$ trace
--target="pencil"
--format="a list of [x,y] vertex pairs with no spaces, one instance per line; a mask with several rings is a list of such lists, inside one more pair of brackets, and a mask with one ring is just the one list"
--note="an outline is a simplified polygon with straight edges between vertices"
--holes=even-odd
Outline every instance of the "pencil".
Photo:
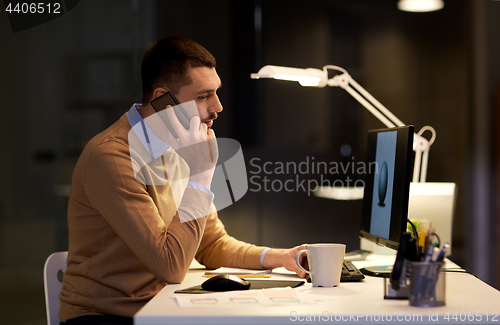
[[[270,278],[270,275],[268,274],[235,274],[233,275],[242,278]],[[217,276],[219,274],[205,274],[205,277],[210,278]]]

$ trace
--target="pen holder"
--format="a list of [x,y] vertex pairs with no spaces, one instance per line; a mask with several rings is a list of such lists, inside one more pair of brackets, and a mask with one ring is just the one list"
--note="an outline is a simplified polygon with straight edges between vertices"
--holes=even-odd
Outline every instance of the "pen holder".
[[410,284],[410,288],[409,302],[410,306],[430,307],[443,306],[445,305],[445,281],[446,283],[444,268],[444,262],[413,262],[409,264]]

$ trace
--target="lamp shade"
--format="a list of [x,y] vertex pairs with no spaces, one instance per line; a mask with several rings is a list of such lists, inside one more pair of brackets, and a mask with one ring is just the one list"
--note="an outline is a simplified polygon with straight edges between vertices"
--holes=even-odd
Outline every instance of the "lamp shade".
[[327,72],[319,69],[311,68],[304,69],[298,68],[284,67],[280,66],[266,65],[260,69],[258,73],[251,74],[251,78],[255,79],[266,78],[272,78],[282,80],[295,81],[299,82],[303,86],[318,87],[322,87],[326,86],[327,78]]

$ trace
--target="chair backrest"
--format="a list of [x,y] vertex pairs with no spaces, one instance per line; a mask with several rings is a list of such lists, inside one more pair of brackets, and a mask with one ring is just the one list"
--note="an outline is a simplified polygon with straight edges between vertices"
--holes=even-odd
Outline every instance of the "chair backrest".
[[58,313],[60,308],[59,293],[61,292],[63,276],[66,269],[67,251],[65,252],[57,252],[50,255],[47,259],[44,266],[44,284],[46,307],[47,319],[48,325],[57,325],[60,323]]

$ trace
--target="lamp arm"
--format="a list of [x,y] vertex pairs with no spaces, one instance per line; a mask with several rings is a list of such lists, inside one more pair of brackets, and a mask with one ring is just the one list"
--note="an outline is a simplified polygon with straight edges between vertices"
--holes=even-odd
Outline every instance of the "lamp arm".
[[428,149],[424,151],[422,157],[422,166],[421,170],[420,179],[418,182],[425,182],[426,180],[427,167],[429,151]]
[[[328,65],[323,68],[325,76],[327,80],[326,84],[335,87],[340,87],[344,89],[387,127],[403,126],[406,125],[361,86],[349,75],[345,69],[336,66]],[[428,162],[428,157],[430,148],[436,137],[436,132],[431,126],[424,126],[414,137],[413,149],[415,152],[413,182],[425,182]],[[328,79],[327,69],[332,69],[343,72],[339,75],[335,75],[332,79]],[[426,131],[430,131],[433,135],[429,141],[421,135]]]
[[[346,71],[342,69],[343,73],[335,76],[327,81],[328,86],[334,86],[343,88],[383,123],[388,127],[402,126],[406,125],[400,120],[352,78]],[[325,73],[328,68],[340,70],[333,66],[325,66]]]
[[412,182],[414,182],[415,183],[420,181],[420,177],[422,168],[422,157],[423,151],[419,148],[415,148],[415,145],[414,147],[415,155],[414,164],[413,177]]
[[[426,178],[428,159],[430,148],[436,138],[436,133],[433,127],[428,126],[424,126],[418,133],[414,135],[413,149],[416,153],[415,158],[415,165],[414,169],[413,182],[425,182]],[[421,135],[426,131],[430,131],[432,134],[431,138],[428,140]]]
[[384,124],[389,128],[397,126],[393,123],[383,114],[372,105],[364,98],[357,92],[352,89],[349,85],[346,85],[342,87],[344,89],[360,103],[377,118]]
[[354,87],[357,90],[379,109],[382,113],[386,116],[397,126],[404,126],[405,124],[400,120],[391,112],[377,100],[353,79],[349,75],[349,81]]

